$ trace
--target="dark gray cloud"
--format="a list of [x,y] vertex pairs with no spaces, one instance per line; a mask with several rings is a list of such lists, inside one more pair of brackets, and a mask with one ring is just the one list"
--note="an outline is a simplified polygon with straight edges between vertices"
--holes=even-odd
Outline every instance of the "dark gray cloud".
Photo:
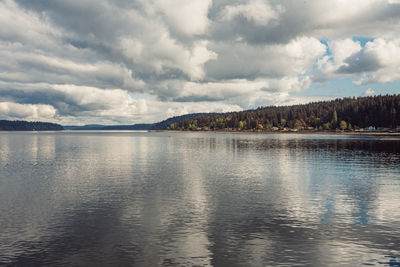
[[[211,36],[217,41],[231,41],[241,37],[247,42],[253,44],[280,43],[284,44],[297,37],[306,36],[314,36],[321,39],[342,38],[350,36],[361,36],[378,37],[382,35],[382,31],[394,33],[398,32],[397,27],[400,17],[400,4],[389,4],[385,1],[354,1],[346,3],[335,1],[321,1],[317,0],[297,1],[284,0],[278,1],[229,1],[229,3],[217,0],[210,12],[212,19],[216,21],[211,29]],[[264,24],[260,25],[242,15],[236,16],[231,20],[221,22],[220,18],[227,6],[249,5],[250,6],[258,2],[265,3],[271,6],[279,12],[279,18],[271,20]],[[247,9],[246,12],[250,13],[252,12],[256,13],[256,10]]]
[[6,90],[0,90],[0,102],[14,102],[22,104],[33,104],[50,105],[54,107],[58,111],[58,115],[63,116],[78,116],[83,112],[100,110],[104,109],[108,109],[110,107],[104,102],[97,102],[81,103],[75,99],[70,97],[67,92],[57,91],[50,88],[42,88],[44,89],[39,89],[31,90],[33,89],[21,90],[10,89]]
[[359,52],[353,55],[348,58],[344,61],[345,65],[341,66],[337,71],[337,73],[344,74],[351,74],[369,72],[376,71],[380,69],[382,67],[378,59],[375,55],[369,54],[365,54],[364,50]]

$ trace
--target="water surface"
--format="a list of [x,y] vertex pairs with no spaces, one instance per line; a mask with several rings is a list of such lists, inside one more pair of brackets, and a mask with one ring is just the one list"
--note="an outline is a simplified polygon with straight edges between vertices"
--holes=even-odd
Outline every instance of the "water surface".
[[400,266],[400,137],[281,134],[164,133],[122,132],[65,132],[44,133],[0,132],[0,265],[39,266],[47,265],[58,266],[320,266],[356,266],[363,265]]

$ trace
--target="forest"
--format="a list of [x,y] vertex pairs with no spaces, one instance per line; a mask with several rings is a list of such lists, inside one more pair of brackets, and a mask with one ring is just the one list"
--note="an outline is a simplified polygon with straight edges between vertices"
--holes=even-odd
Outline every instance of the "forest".
[[0,131],[53,131],[64,130],[64,129],[61,125],[52,123],[42,122],[36,122],[18,121],[0,120]]
[[239,112],[235,112],[219,114],[202,114],[197,116],[184,118],[176,122],[170,124],[167,129],[172,130],[221,130],[244,131],[259,131],[282,130],[298,131],[301,130],[336,130],[349,131],[365,129],[366,130],[380,130],[399,129],[400,123],[400,95],[377,95],[379,96],[345,98],[329,101],[315,102],[301,105],[260,107],[256,109]]

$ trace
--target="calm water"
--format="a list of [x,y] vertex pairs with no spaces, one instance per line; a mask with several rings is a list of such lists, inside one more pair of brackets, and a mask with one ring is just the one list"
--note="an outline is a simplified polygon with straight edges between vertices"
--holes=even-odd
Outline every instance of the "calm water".
[[88,132],[59,132],[55,133],[0,133],[0,265],[105,266],[346,266],[375,265],[400,266],[400,137],[340,136],[336,135],[287,135],[188,133]]

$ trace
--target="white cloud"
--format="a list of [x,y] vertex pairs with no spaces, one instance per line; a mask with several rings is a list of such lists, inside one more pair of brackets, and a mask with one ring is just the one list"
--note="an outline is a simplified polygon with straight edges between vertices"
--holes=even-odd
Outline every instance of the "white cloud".
[[[55,121],[67,125],[71,124],[94,123],[114,124],[119,123],[125,124],[162,121],[167,116],[173,116],[196,112],[220,112],[237,111],[242,109],[239,105],[226,103],[222,101],[215,101],[211,102],[203,101],[175,102],[165,102],[157,100],[148,95],[142,95],[144,98],[137,99],[128,92],[120,89],[103,89],[92,87],[61,84],[16,84],[12,92],[8,92],[16,100],[36,99],[36,101],[45,101],[50,104],[20,104],[8,101],[0,101],[0,110],[0,116],[16,119]],[[3,96],[2,92],[7,83],[0,82],[0,100]],[[37,99],[38,95],[41,99]]]
[[298,92],[302,91],[306,89],[311,85],[311,81],[310,77],[306,76],[302,77],[296,76],[286,76],[281,79],[269,80],[267,87],[263,89],[268,91],[289,92]]
[[343,62],[349,57],[355,53],[359,52],[362,48],[359,42],[353,40],[349,38],[345,39],[339,40],[333,40],[328,42],[328,45],[331,55],[325,56],[319,60],[318,65],[320,70],[326,74],[330,74],[331,75],[342,66],[348,64]]
[[22,119],[32,121],[42,120],[43,121],[55,121],[55,117],[57,112],[53,106],[47,105],[42,105],[22,104],[10,102],[0,102],[0,116],[4,118],[17,120],[18,119]]
[[371,88],[369,88],[363,93],[367,96],[370,96],[375,95],[376,92]]
[[345,76],[357,78],[353,83],[357,85],[363,85],[371,83],[379,83],[392,82],[400,79],[400,39],[390,39],[378,38],[368,42],[362,48],[359,42],[348,39],[331,41],[327,42],[332,55],[325,56],[318,61],[318,69],[330,78]]
[[336,0],[327,2],[323,1],[312,1],[313,15],[314,23],[318,25],[325,25],[333,27],[344,22],[357,18],[359,19],[359,16],[363,16],[366,12],[367,13],[374,10],[371,9],[376,6],[383,2],[380,0],[354,0],[350,1],[340,0]]
[[[289,92],[298,92],[308,88],[311,82],[310,78],[308,76],[302,77],[292,76],[294,77],[272,78],[258,79],[251,81],[244,79],[236,79],[218,82],[213,82],[203,83],[189,82],[174,86],[180,86],[177,95],[173,98],[174,101],[183,102],[206,101],[218,103],[222,101],[226,103],[239,105],[242,108],[249,107],[254,107],[274,104],[274,101],[281,101],[283,96],[289,96]],[[263,105],[259,100],[265,101]]]
[[1,69],[0,74],[1,79],[25,82],[70,83],[74,83],[82,85],[89,84],[106,87],[115,85],[133,91],[139,91],[143,89],[144,85],[143,81],[133,78],[132,70],[121,64],[105,61],[90,62],[84,58],[80,59],[73,55],[69,58],[61,57],[36,51],[29,51],[28,47],[17,43],[9,44],[0,41],[0,56],[3,60],[0,64]]
[[179,32],[188,35],[196,35],[205,33],[210,23],[207,14],[213,0],[152,0],[153,3],[166,17],[167,22],[175,29]]
[[177,69],[188,75],[193,80],[200,80],[204,78],[204,71],[203,66],[207,61],[216,59],[217,55],[212,51],[210,51],[207,47],[208,42],[204,41],[195,42],[190,48],[184,46],[171,38],[167,32],[163,32],[153,43],[144,44],[137,40],[125,38],[121,39],[120,46],[125,56],[129,58],[133,63],[150,71],[153,71],[160,75],[164,73],[166,68],[170,68]]
[[325,52],[325,47],[318,39],[307,37],[302,37],[292,40],[287,44],[282,45],[276,44],[259,45],[255,47],[245,43],[218,43],[210,48],[218,54],[218,60],[208,62],[206,65],[208,76],[221,80],[243,78],[251,80],[259,78],[281,78],[286,76],[293,77],[291,76],[303,75],[312,70],[313,65]]
[[274,7],[270,5],[269,1],[257,0],[253,0],[245,4],[241,4],[231,5],[226,6],[221,15],[221,19],[224,21],[230,21],[237,17],[241,16],[245,18],[249,21],[253,22],[257,25],[266,25],[272,20],[279,18],[279,14],[283,12],[283,7],[278,5]]
[[390,40],[379,38],[367,43],[362,50],[345,59],[345,65],[338,69],[338,73],[357,75],[362,75],[360,79],[354,82],[355,84],[359,85],[373,83],[380,83],[391,82],[400,79],[400,39],[392,39]]
[[[376,37],[384,35],[389,36],[395,36],[398,31],[399,18],[398,14],[399,6],[394,5],[390,5],[389,1],[383,0],[359,0],[349,1],[341,0],[325,1],[313,0],[306,3],[303,7],[305,14],[300,14],[308,16],[306,21],[299,21],[306,31],[313,35],[321,38],[336,39],[343,39],[354,36],[363,36]],[[295,19],[301,18],[298,15]]]
[[128,92],[120,89],[101,89],[93,87],[70,85],[50,85],[55,90],[64,93],[67,99],[68,100],[79,106],[93,105],[98,107],[100,109],[105,109],[109,107],[117,106],[121,106],[125,107],[132,104],[130,96]]
[[0,2],[0,39],[7,40],[13,42],[30,43],[35,45],[42,44],[49,44],[53,43],[53,38],[58,38],[62,36],[62,32],[58,28],[53,26],[45,15],[21,9],[14,0],[5,0]]

